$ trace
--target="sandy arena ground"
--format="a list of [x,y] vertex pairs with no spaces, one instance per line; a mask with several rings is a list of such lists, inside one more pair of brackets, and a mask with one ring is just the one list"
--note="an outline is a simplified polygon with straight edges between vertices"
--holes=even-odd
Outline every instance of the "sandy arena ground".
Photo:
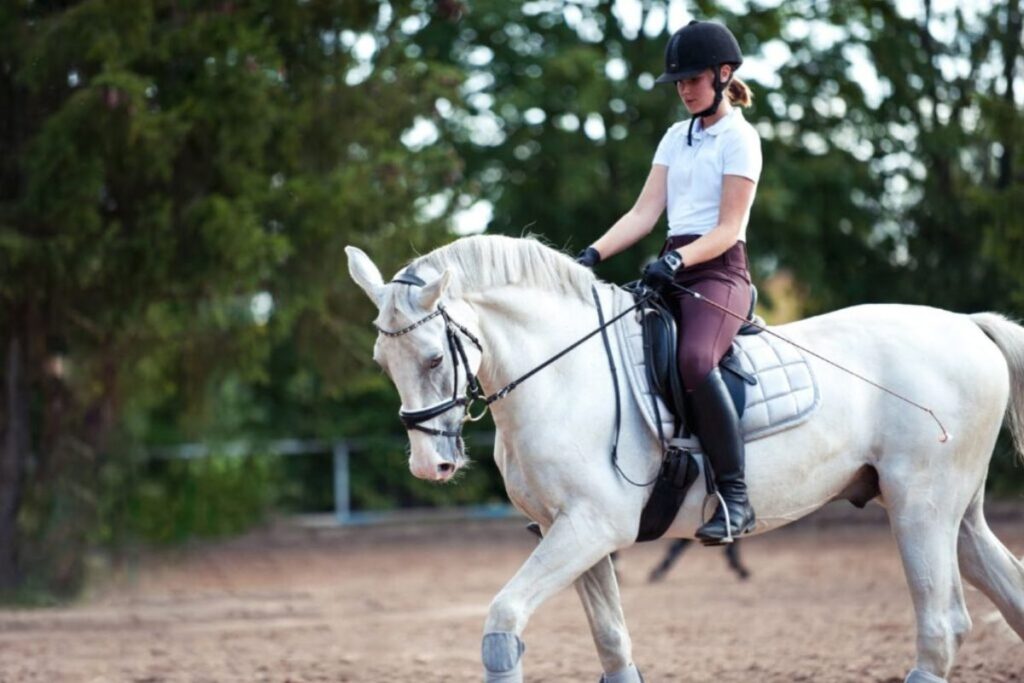
[[[313,531],[284,523],[230,542],[200,545],[145,558],[118,572],[77,606],[31,611],[0,611],[0,680],[4,683],[321,682],[419,683],[480,680],[479,642],[487,605],[535,543],[516,520]],[[744,543],[742,556],[754,575],[743,583],[728,571],[721,550],[693,547],[663,582],[649,585],[644,579],[665,548],[664,543],[647,544],[625,552],[620,563],[623,596],[637,661],[648,682],[732,682],[899,683],[913,661],[913,614],[889,529],[879,524],[828,523],[814,519]],[[525,631],[527,682],[598,681],[600,669],[577,596],[569,589],[542,606]],[[959,655],[950,683],[1024,681],[1024,646],[979,592],[969,588],[967,598],[975,627]],[[1017,556],[1024,555],[1024,519],[1004,519],[992,527]]]

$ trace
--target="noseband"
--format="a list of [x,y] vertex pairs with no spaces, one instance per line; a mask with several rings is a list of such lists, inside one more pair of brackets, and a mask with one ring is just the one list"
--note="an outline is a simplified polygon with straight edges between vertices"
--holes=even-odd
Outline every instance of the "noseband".
[[[417,430],[431,435],[461,438],[461,425],[467,421],[477,421],[485,415],[490,401],[485,401],[484,409],[476,416],[471,415],[471,407],[474,401],[486,398],[477,377],[470,368],[461,336],[465,336],[482,353],[482,346],[477,338],[462,325],[452,319],[443,305],[438,303],[436,310],[410,325],[397,331],[388,331],[376,325],[377,330],[385,336],[393,338],[402,336],[414,330],[436,317],[441,316],[444,320],[448,345],[453,361],[453,394],[451,399],[420,410],[413,411],[399,410],[399,418],[407,430]],[[421,424],[456,408],[464,408],[464,414],[458,430],[435,429]],[[411,272],[403,272],[391,282],[421,287],[427,283]],[[466,396],[458,396],[460,362],[464,365],[467,378]]]

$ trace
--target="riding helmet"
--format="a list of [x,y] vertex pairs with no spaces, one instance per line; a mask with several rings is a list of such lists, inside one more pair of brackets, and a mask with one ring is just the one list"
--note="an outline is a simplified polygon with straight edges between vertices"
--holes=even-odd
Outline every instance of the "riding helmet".
[[744,61],[737,41],[729,29],[718,23],[693,20],[673,34],[668,43],[665,54],[665,72],[655,80],[659,83],[673,82],[693,77],[705,70],[724,64],[730,64],[737,67]]

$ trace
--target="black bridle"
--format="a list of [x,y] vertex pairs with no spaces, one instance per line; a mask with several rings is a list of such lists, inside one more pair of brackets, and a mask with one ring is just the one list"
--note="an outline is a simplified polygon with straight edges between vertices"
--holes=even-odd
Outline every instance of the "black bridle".
[[[483,417],[491,404],[505,397],[524,381],[595,335],[600,333],[626,315],[644,304],[650,295],[648,295],[606,322],[602,320],[598,327],[566,348],[490,395],[484,393],[477,377],[470,367],[460,335],[466,337],[482,354],[483,348],[480,342],[468,329],[451,318],[443,304],[439,303],[434,311],[417,321],[397,331],[389,331],[375,325],[379,333],[392,338],[403,336],[439,316],[444,319],[447,338],[453,361],[454,384],[452,398],[424,409],[413,411],[399,410],[399,418],[407,430],[416,430],[436,436],[446,436],[461,439],[462,424],[468,421],[477,421]],[[457,431],[424,427],[423,423],[456,408],[464,408],[464,414]],[[395,277],[391,282],[419,287],[424,287],[427,283],[413,273],[406,271]],[[465,366],[467,384],[465,395],[459,397],[459,361]],[[472,404],[478,401],[484,404],[483,410],[476,417],[471,414]]]
[[[385,336],[393,338],[403,336],[439,316],[443,317],[448,345],[452,357],[453,373],[453,394],[451,399],[423,409],[414,411],[399,410],[399,418],[407,430],[417,430],[431,435],[461,438],[461,424],[467,421],[476,421],[483,417],[490,402],[488,400],[483,411],[475,417],[471,415],[470,410],[472,403],[479,399],[487,399],[481,388],[478,378],[471,370],[462,340],[460,335],[465,336],[482,354],[483,348],[480,342],[468,329],[451,318],[444,306],[439,303],[433,312],[408,326],[396,331],[389,331],[375,325],[376,329]],[[465,412],[458,430],[436,429],[421,424],[461,406]],[[391,282],[421,287],[427,283],[411,272],[403,272]],[[466,395],[459,396],[459,370],[460,362],[464,365],[467,378]]]
[[[455,408],[463,407],[465,411],[462,422],[480,420],[486,412],[486,408],[477,416],[471,416],[470,407],[475,400],[487,399],[480,386],[478,378],[471,370],[460,334],[469,339],[482,353],[483,349],[478,339],[463,326],[452,319],[442,304],[438,304],[437,310],[413,324],[396,332],[391,332],[378,327],[378,331],[388,337],[400,337],[439,315],[444,319],[448,344],[453,361],[453,394],[451,399],[423,409],[414,411],[399,410],[399,418],[408,431],[413,429],[437,436],[461,437],[461,427],[456,431],[426,427],[422,423],[439,416]],[[466,394],[462,397],[458,395],[460,361],[464,365],[467,378]]]

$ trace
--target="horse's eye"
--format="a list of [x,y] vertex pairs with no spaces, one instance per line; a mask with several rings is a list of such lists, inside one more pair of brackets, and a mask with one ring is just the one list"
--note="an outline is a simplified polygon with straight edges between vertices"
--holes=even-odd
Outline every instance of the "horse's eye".
[[429,366],[432,370],[438,367],[443,363],[444,357],[439,355],[432,358],[429,363]]

